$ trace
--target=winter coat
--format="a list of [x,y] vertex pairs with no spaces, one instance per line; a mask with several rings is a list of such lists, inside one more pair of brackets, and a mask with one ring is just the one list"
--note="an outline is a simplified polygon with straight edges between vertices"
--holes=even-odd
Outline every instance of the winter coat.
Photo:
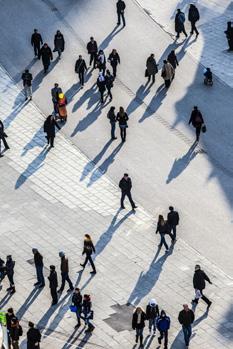
[[83,253],[81,254],[85,254],[90,256],[93,253],[95,253],[95,248],[92,242],[93,241],[88,240],[84,240],[84,244]]
[[56,136],[55,127],[57,127],[60,131],[60,127],[57,123],[53,118],[51,119],[47,118],[44,123],[44,132],[48,134],[47,135],[51,137],[55,137]]
[[168,223],[171,227],[176,226],[179,224],[179,216],[178,212],[174,211],[172,211],[168,213],[167,217],[167,221]]
[[87,47],[88,54],[94,53],[97,54],[98,50],[97,42],[95,40],[92,42],[93,41],[88,42]]
[[5,137],[6,137],[6,135],[4,131],[4,125],[2,121],[0,119],[0,139],[1,139]]
[[126,127],[127,125],[128,117],[127,113],[124,112],[123,116],[122,114],[118,112],[117,115],[117,121],[119,122],[119,126],[122,127]]
[[58,96],[61,92],[62,94],[62,89],[59,87],[53,87],[55,88],[51,89],[52,101],[55,103],[57,103],[58,99]]
[[34,255],[34,260],[35,266],[43,266],[43,256],[38,252],[37,251]]
[[87,67],[84,59],[79,59],[76,61],[75,68],[75,72],[78,73],[83,73],[86,69],[87,71]]
[[106,88],[105,85],[105,79],[102,81],[99,80],[99,77],[97,80],[97,85],[99,89],[99,92],[104,92]]
[[64,51],[65,43],[64,38],[62,34],[55,34],[54,41],[54,52],[60,50],[63,52]]
[[132,322],[132,327],[135,331],[136,327],[138,329],[143,329],[145,326],[146,315],[145,312],[142,312],[141,315],[141,321],[138,323],[137,324],[138,316],[137,312],[135,312],[133,313]]
[[99,54],[97,57],[96,63],[99,69],[101,70],[105,68],[106,66],[106,58],[104,54],[103,52],[103,54]]
[[175,31],[178,33],[182,32],[182,31],[184,28],[185,16],[183,12],[179,12],[181,13],[177,13],[175,17]]
[[211,282],[209,278],[205,273],[205,272],[201,270],[197,270],[194,272],[193,281],[193,285],[194,289],[196,289],[202,291],[204,289],[205,289],[206,284],[205,281],[208,281],[210,284]]
[[117,66],[118,62],[120,65],[120,58],[118,53],[116,52],[115,54],[111,53],[108,58],[108,59],[110,62],[111,66]]
[[171,52],[170,53],[167,58],[167,61],[171,64],[174,69],[176,69],[176,68],[179,64],[176,56],[175,53]]
[[6,270],[6,274],[9,275],[13,275],[14,273],[15,261],[11,260],[13,259],[8,259],[10,260],[7,260],[5,266]]
[[13,342],[14,341],[18,341],[20,337],[21,335],[22,337],[23,332],[22,328],[20,324],[16,325],[12,325],[10,329],[10,336]]
[[130,177],[127,178],[127,181],[124,177],[120,180],[119,185],[119,186],[123,193],[124,192],[130,192],[130,191],[132,187],[132,183]]
[[27,333],[27,349],[40,349],[40,346],[35,344],[38,343],[41,341],[41,334],[39,330],[35,328],[30,328]]
[[109,111],[107,115],[107,116],[110,121],[110,123],[116,123],[116,115],[114,111],[110,110]]
[[58,286],[57,272],[55,270],[51,270],[50,273],[50,275],[48,277],[49,283],[49,287],[52,289],[56,289]]
[[157,73],[158,73],[158,68],[156,62],[156,60],[152,57],[150,57],[147,59],[146,66],[148,74],[148,76],[153,75]]
[[118,14],[119,13],[123,13],[126,7],[125,2],[122,0],[118,0],[116,4]]
[[40,44],[43,44],[43,41],[41,35],[38,33],[33,33],[31,37],[31,45],[40,46]]
[[84,299],[83,302],[82,307],[82,311],[84,315],[84,317],[87,317],[90,312],[91,312],[92,304],[90,299]]
[[146,316],[147,320],[152,319],[154,319],[158,317],[159,315],[159,309],[157,304],[152,306],[153,305],[148,304],[146,308]]
[[18,319],[17,318],[14,314],[10,314],[6,313],[6,326],[8,331],[10,331],[11,327],[11,323],[12,319],[16,319],[14,318]]
[[109,74],[111,75],[105,75],[105,84],[107,88],[112,88],[113,86],[114,79],[113,75]]
[[174,69],[172,65],[168,62],[164,64],[162,70],[162,76],[164,79],[165,80],[172,80],[174,76]]
[[45,47],[43,46],[40,50],[38,58],[42,58],[43,65],[48,66],[49,66],[51,60],[53,60],[53,57],[52,52],[49,46]]
[[78,294],[74,292],[72,298],[72,303],[77,307],[81,307],[82,305],[82,298],[83,298],[81,294],[80,293]]
[[170,226],[169,226],[167,221],[166,220],[164,225],[162,225],[159,221],[157,224],[156,235],[159,231],[160,234],[165,234],[169,233],[171,229]]
[[193,110],[190,117],[189,124],[192,123],[193,127],[198,128],[196,127],[201,127],[201,126],[204,122],[201,112],[198,110]]
[[164,332],[162,331],[166,331],[169,330],[170,326],[170,318],[167,316],[164,317],[160,316],[159,316],[156,323],[158,330]]
[[182,310],[179,314],[178,319],[181,325],[184,325],[186,327],[192,324],[193,323],[195,318],[194,313],[190,308],[188,311]]
[[60,268],[62,273],[68,273],[69,271],[68,259],[64,256],[62,257],[61,258],[61,263]]
[[192,4],[191,3],[189,10],[188,16],[188,20],[193,23],[194,23],[200,19],[199,11],[198,10],[196,6]]
[[25,72],[22,74],[23,86],[29,86],[33,85],[31,84],[33,77],[32,79],[32,74],[28,72],[29,73]]

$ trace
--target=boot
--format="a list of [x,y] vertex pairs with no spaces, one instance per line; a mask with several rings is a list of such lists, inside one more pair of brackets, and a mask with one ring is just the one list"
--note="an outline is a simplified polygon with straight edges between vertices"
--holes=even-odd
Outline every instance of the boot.
[[135,342],[138,343],[138,336],[136,334],[136,338]]
[[143,347],[143,336],[141,334],[140,339],[140,347]]

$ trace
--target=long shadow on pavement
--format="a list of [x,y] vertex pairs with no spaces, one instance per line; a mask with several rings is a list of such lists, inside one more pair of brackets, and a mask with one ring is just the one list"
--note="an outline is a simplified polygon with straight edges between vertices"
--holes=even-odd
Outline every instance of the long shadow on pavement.
[[30,293],[24,302],[18,310],[16,315],[19,319],[23,317],[23,316],[29,308],[39,295],[42,291],[42,288],[37,288],[35,287]]
[[114,37],[115,36],[122,30],[124,29],[124,27],[120,27],[116,25],[110,33],[102,42],[99,46],[102,50],[105,50]]

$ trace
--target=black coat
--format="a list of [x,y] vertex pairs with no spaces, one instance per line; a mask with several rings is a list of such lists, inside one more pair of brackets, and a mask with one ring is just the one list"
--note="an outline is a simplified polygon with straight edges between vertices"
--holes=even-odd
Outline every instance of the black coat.
[[118,0],[116,4],[118,14],[119,13],[123,13],[126,7],[125,2],[122,0]]
[[87,47],[88,54],[94,53],[97,54],[98,50],[97,42],[95,40],[92,42],[93,41],[88,42]]
[[146,63],[147,73],[148,71],[148,76],[152,75],[156,75],[154,74],[158,73],[158,69],[157,64],[155,58],[154,58],[150,56],[150,58],[149,56]]
[[28,72],[29,73],[25,72],[22,74],[23,86],[31,86],[31,84],[33,77],[32,79],[32,74]]
[[4,139],[2,138],[6,137],[6,135],[4,131],[4,125],[2,121],[0,119],[0,139]]
[[159,224],[161,223],[159,221],[157,224],[156,235],[159,231],[160,234],[165,234],[169,233],[171,229],[167,221],[166,220],[164,225]]
[[11,326],[10,331],[10,336],[13,341],[18,341],[20,337],[21,335],[22,337],[23,331],[21,325],[18,324],[18,326]]
[[108,114],[107,115],[107,116],[110,121],[110,123],[116,123],[116,115],[114,111],[113,110],[109,110]]
[[188,311],[182,310],[179,314],[178,319],[181,325],[187,326],[191,325],[194,321],[195,318],[194,313],[190,308]]
[[124,192],[130,192],[130,191],[132,187],[132,183],[130,177],[127,178],[127,181],[124,177],[120,180],[119,185],[119,186],[123,193]]
[[76,61],[75,68],[75,72],[78,73],[83,73],[86,69],[87,71],[87,67],[84,59],[79,59]]
[[39,45],[44,43],[43,42],[41,35],[38,33],[33,33],[31,37],[31,44],[37,46],[41,46]]
[[92,242],[93,241],[85,240],[84,239],[84,244],[83,253],[81,254],[85,254],[90,256],[93,253],[95,253],[95,248]]
[[179,33],[184,29],[184,21],[182,20],[184,17],[184,13],[182,12],[178,13],[177,13],[175,17],[175,30],[178,34]]
[[177,55],[176,57],[175,53],[171,52],[170,53],[167,58],[167,61],[172,65],[175,70],[176,68],[179,64],[177,59]]
[[7,276],[8,275],[12,275],[14,274],[15,260],[14,262],[11,258],[10,260],[7,260],[5,266]]
[[201,127],[201,126],[204,122],[201,112],[198,110],[193,110],[190,117],[189,124],[192,123],[193,127]]
[[127,126],[128,117],[127,113],[124,112],[123,116],[122,114],[118,112],[117,115],[117,120],[119,123],[120,128],[122,126]]
[[145,312],[142,312],[141,315],[141,319],[140,323],[137,323],[138,316],[137,312],[135,312],[133,313],[132,322],[132,328],[134,329],[138,328],[139,329],[143,329],[145,326],[146,315]]
[[210,284],[211,282],[209,278],[205,273],[205,272],[201,270],[197,270],[194,272],[193,281],[193,285],[194,289],[196,289],[202,291],[204,289],[205,289],[206,284],[205,281],[208,281]]
[[72,303],[77,307],[81,307],[82,305],[82,295],[80,293],[78,294],[74,292],[72,298]]
[[167,216],[167,221],[168,223],[171,227],[176,226],[179,224],[179,215],[177,211],[172,211],[168,213]]
[[99,89],[100,92],[104,92],[106,88],[106,85],[105,80],[101,81],[98,79],[97,80],[97,85]]
[[37,251],[34,255],[34,260],[35,266],[43,266],[43,256],[38,252]]
[[146,316],[147,320],[152,319],[153,319],[159,316],[159,308],[157,304],[154,306],[150,306],[152,305],[148,304],[146,310]]
[[30,328],[27,333],[27,349],[40,349],[40,346],[36,345],[35,344],[41,341],[41,334],[39,330],[35,328]]
[[53,60],[53,57],[52,52],[49,46],[45,47],[43,46],[40,50],[38,58],[42,58],[43,65],[48,66],[49,66],[51,60]]
[[193,23],[194,23],[200,19],[199,11],[198,10],[196,6],[192,4],[191,3],[189,10],[188,16],[188,20]]
[[47,135],[51,137],[55,137],[56,133],[55,131],[55,127],[57,127],[60,131],[60,127],[54,119],[47,118],[44,123],[44,132],[48,134]]
[[50,275],[48,277],[49,283],[49,287],[52,289],[56,289],[58,286],[57,272],[55,270],[51,270],[53,271],[50,271]]
[[64,38],[62,34],[55,34],[54,41],[54,51],[58,51],[59,50],[64,51],[65,43]]
[[105,84],[107,88],[112,88],[113,86],[114,79],[113,75],[109,74],[111,75],[105,75]]
[[118,53],[116,52],[115,54],[111,53],[108,58],[108,61],[109,59],[111,65],[113,66],[117,66],[118,62],[120,65],[120,58]]

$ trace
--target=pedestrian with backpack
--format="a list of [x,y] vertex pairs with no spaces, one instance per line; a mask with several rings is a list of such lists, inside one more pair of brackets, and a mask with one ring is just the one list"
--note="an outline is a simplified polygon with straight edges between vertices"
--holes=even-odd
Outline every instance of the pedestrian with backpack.
[[188,36],[186,32],[184,24],[185,22],[185,14],[179,9],[177,9],[177,12],[175,18],[175,30],[177,34],[176,36],[177,40],[180,36],[180,33],[183,33],[186,37]]

